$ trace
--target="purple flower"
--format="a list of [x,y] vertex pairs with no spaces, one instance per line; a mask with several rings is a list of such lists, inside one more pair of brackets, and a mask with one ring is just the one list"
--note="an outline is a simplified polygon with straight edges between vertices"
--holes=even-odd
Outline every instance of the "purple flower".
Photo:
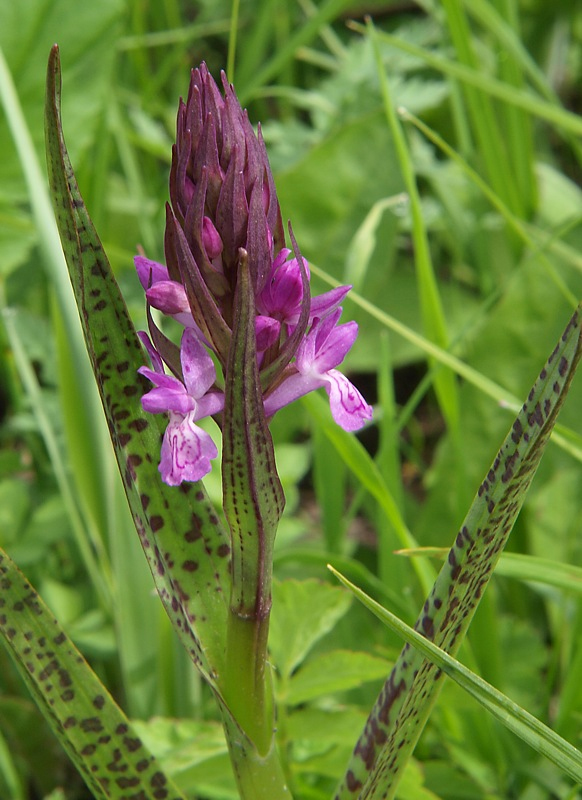
[[372,418],[372,409],[357,389],[342,373],[335,369],[343,360],[357,337],[358,327],[355,321],[337,325],[342,309],[338,309],[322,320],[316,320],[298,349],[294,364],[289,370],[290,374],[283,381],[265,400],[265,411],[270,416],[283,407],[317,388],[324,387],[330,399],[330,407],[334,421],[347,431],[357,430]]
[[161,358],[145,334],[141,337],[150,355],[154,369],[143,366],[139,371],[156,386],[143,396],[142,403],[144,410],[154,413],[169,412],[169,422],[163,438],[159,470],[164,481],[170,485],[179,485],[183,480],[198,481],[211,470],[210,460],[218,455],[217,448],[208,433],[195,424],[198,420],[222,411],[224,404],[224,394],[213,388],[216,377],[213,361],[192,330],[187,328],[182,335],[180,354],[183,381],[174,376],[165,374]]
[[[202,478],[210,469],[210,459],[216,457],[216,447],[208,435],[195,423],[204,417],[222,412],[225,396],[216,386],[215,361],[220,367],[226,384],[240,264],[245,263],[254,297],[254,345],[267,418],[292,401],[321,386],[327,391],[334,420],[347,431],[357,430],[372,418],[372,410],[352,383],[337,369],[358,335],[356,323],[338,324],[342,303],[351,287],[341,286],[313,298],[310,292],[309,269],[290,232],[293,251],[287,248],[272,174],[259,126],[257,136],[223,73],[222,94],[203,63],[192,75],[187,101],[180,101],[170,177],[170,202],[167,206],[165,241],[165,266],[139,255],[135,259],[136,270],[146,293],[150,338],[142,336],[154,367],[139,370],[155,385],[142,399],[144,410],[170,415],[163,441],[160,468],[163,479],[171,485]],[[179,348],[158,329],[149,311],[152,306],[186,327]]]

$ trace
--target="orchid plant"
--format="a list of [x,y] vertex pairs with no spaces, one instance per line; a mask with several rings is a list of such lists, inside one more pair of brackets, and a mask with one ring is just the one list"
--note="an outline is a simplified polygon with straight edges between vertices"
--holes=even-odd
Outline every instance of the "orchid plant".
[[[60,63],[56,46],[49,60],[46,107],[48,168],[57,220],[87,344],[135,526],[161,600],[184,647],[216,699],[240,796],[249,800],[291,798],[292,789],[278,740],[268,643],[274,542],[285,501],[268,422],[285,406],[322,387],[327,394],[333,422],[350,433],[372,422],[372,408],[338,367],[358,337],[356,322],[339,323],[350,286],[338,286],[319,296],[310,295],[310,270],[289,227],[289,248],[260,126],[256,133],[223,74],[221,91],[203,64],[192,72],[187,99],[179,104],[164,241],[166,265],[137,254],[134,265],[145,293],[148,330],[136,333],[78,189],[62,135],[60,115]],[[353,592],[407,641],[361,731],[334,796],[336,800],[392,798],[446,674],[461,684],[491,712],[582,783],[582,754],[453,659],[519,512],[582,353],[579,309],[548,359],[483,482],[412,630],[350,585]],[[184,797],[140,739],[132,725],[9,558],[1,554],[3,590],[0,631],[22,675],[95,797],[154,800]],[[211,504],[202,482],[218,456],[217,435],[222,439],[222,514]]]

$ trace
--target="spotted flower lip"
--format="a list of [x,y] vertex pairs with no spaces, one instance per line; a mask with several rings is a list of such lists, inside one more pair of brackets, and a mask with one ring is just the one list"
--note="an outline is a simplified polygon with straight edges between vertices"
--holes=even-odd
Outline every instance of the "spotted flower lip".
[[[219,385],[228,384],[227,368],[231,346],[240,266],[243,261],[253,299],[255,345],[258,373],[267,419],[295,400],[316,389],[325,388],[334,420],[347,431],[358,430],[372,418],[372,409],[354,385],[337,369],[354,343],[358,330],[355,322],[340,323],[341,305],[352,287],[339,286],[320,295],[311,296],[309,266],[302,256],[289,227],[292,249],[287,247],[274,182],[259,125],[256,135],[232,88],[222,73],[222,92],[203,64],[192,72],[187,101],[180,101],[170,177],[170,203],[166,206],[165,265],[141,255],[135,257],[135,266],[147,299],[149,332],[141,337],[153,365],[139,370],[154,386],[141,399],[145,411],[168,414],[169,422],[163,439],[160,467],[163,480],[174,486],[185,480],[197,480],[207,474],[217,450],[210,436],[196,423],[210,415],[220,422],[225,400]],[[151,307],[176,320],[184,330],[178,347],[155,324]],[[216,368],[223,371],[217,382]]]
[[145,333],[140,337],[146,346],[154,368],[142,367],[138,371],[154,384],[154,388],[141,397],[144,410],[154,413],[169,412],[169,423],[164,434],[159,469],[164,481],[170,485],[179,485],[183,480],[194,481],[199,480],[211,470],[210,460],[218,455],[217,449],[209,434],[195,424],[198,420],[222,411],[224,404],[224,394],[213,388],[216,377],[214,363],[204,347],[192,330],[187,328],[183,333],[180,352],[183,381],[174,376],[165,374],[161,358]]

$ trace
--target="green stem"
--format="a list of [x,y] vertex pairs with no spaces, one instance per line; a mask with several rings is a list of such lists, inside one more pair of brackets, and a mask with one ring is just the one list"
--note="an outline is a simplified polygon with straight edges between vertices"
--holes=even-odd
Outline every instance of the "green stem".
[[244,733],[233,720],[227,711],[223,710],[223,722],[232,764],[240,795],[241,800],[292,800],[292,796],[286,781],[273,736],[268,751],[264,754],[260,754]]
[[223,676],[222,687],[223,696],[226,706],[223,710],[223,721],[234,773],[242,800],[290,800],[291,796],[275,743],[273,702],[267,666],[267,643],[269,616],[258,618],[242,617],[231,609],[228,621],[226,670]]
[[259,754],[266,754],[270,747],[273,737],[273,716],[271,699],[266,697],[265,674],[269,617],[263,619],[243,617],[231,609],[228,620],[226,669],[223,688],[224,696],[232,715],[253,744]]

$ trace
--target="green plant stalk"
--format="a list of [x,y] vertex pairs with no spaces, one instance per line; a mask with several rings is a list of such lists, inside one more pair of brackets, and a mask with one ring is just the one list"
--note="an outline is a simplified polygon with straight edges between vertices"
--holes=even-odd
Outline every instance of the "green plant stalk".
[[239,252],[238,278],[235,296],[233,325],[225,377],[225,402],[223,420],[223,451],[222,464],[223,508],[231,533],[231,589],[227,625],[225,666],[218,682],[225,711],[225,730],[241,797],[250,799],[288,797],[284,775],[274,746],[274,718],[271,694],[266,685],[267,640],[271,605],[271,582],[274,539],[285,502],[283,490],[277,474],[273,445],[265,414],[257,360],[254,325],[255,301],[248,255],[242,248]]
[[269,616],[262,618],[247,618],[230,609],[227,626],[227,656],[224,680],[222,686],[225,699],[234,717],[255,746],[258,753],[264,756],[272,746],[273,732],[272,702],[268,702],[265,680]]
[[223,722],[232,765],[241,800],[291,800],[292,796],[286,781],[273,736],[268,749],[264,754],[259,753],[244,733],[228,713],[223,713]]

